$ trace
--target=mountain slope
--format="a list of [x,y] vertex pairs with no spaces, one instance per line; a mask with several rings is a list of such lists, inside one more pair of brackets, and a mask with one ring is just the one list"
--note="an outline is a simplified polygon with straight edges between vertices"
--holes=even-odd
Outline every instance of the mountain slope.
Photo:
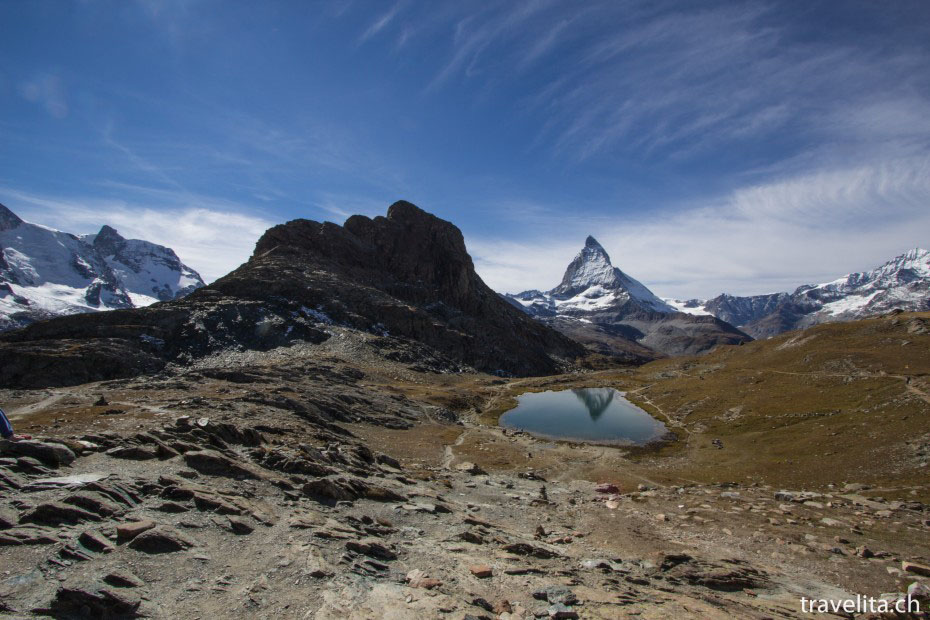
[[68,314],[137,307],[186,295],[204,284],[199,275],[181,262],[171,249],[142,240],[126,240],[107,225],[97,234],[80,237],[24,221],[0,204],[0,330],[13,329],[40,320]]
[[667,355],[699,353],[720,344],[737,344],[750,340],[747,336],[723,321],[711,316],[699,316],[678,312],[676,308],[660,299],[641,283],[613,266],[606,250],[590,235],[583,248],[568,266],[560,284],[547,292],[532,290],[505,296],[516,307],[578,340],[598,352],[617,356],[634,361],[644,361]]
[[737,347],[723,348],[700,358],[665,359],[638,368],[637,376],[645,406],[665,412],[681,437],[686,437],[687,451],[691,456],[686,475],[696,480],[725,479],[736,471],[769,484],[814,486],[840,480],[859,482],[884,481],[888,488],[906,489],[926,482],[930,420],[930,313],[892,313],[855,321],[827,323]]
[[694,304],[699,309],[731,323],[755,337],[764,338],[786,331],[827,322],[855,320],[897,309],[908,311],[922,311],[930,309],[930,252],[917,248],[903,254],[870,271],[849,274],[831,282],[801,286],[792,293],[786,293],[741,297],[724,294],[703,303]]
[[[156,372],[170,362],[183,364],[224,351],[265,350],[302,343],[320,343],[347,329],[364,333],[396,357],[409,357],[411,361],[437,357],[499,374],[550,374],[585,353],[584,347],[516,310],[487,287],[475,272],[459,229],[405,201],[392,204],[386,217],[353,216],[342,226],[299,219],[269,229],[260,239],[250,260],[228,275],[186,297],[146,308],[70,316],[35,324],[0,337],[0,386],[70,384]],[[443,368],[452,368],[454,364],[442,362]]]

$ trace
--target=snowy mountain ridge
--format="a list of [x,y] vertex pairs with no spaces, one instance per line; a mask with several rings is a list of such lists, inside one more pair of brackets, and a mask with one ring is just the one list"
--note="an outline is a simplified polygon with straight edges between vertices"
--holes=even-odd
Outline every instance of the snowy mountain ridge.
[[869,271],[851,273],[830,282],[801,286],[791,293],[777,293],[743,297],[723,294],[709,300],[664,300],[682,311],[694,314],[710,314],[739,327],[755,337],[768,337],[786,331],[825,322],[855,320],[897,309],[908,311],[930,311],[930,250],[914,248]]
[[198,273],[182,263],[173,250],[150,242],[123,238],[111,227],[103,226],[98,234],[79,236],[24,221],[0,203],[0,330],[14,329],[36,321],[67,314],[143,306],[184,296],[205,285]]

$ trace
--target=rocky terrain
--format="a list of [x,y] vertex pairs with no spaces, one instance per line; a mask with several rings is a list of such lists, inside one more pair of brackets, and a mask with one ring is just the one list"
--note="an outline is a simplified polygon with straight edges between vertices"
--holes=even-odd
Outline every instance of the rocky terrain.
[[723,294],[710,300],[671,301],[679,310],[700,315],[712,315],[734,325],[756,338],[766,338],[787,331],[827,322],[855,320],[897,309],[907,311],[924,311],[930,309],[930,252],[917,248],[903,254],[870,271],[849,274],[834,281],[815,285],[803,285],[791,293],[778,293],[743,297]]
[[[248,263],[214,285],[154,307],[57,318],[0,336],[0,402],[18,431],[35,439],[0,443],[0,613],[6,617],[106,618],[428,618],[520,620],[531,618],[804,618],[802,600],[913,599],[925,606],[930,602],[930,484],[930,315],[894,312],[871,320],[827,324],[739,346],[720,346],[698,357],[675,357],[595,371],[580,346],[509,305],[475,276],[457,228],[406,203],[396,203],[385,218],[350,218],[344,227],[300,220],[269,230]],[[664,423],[672,434],[643,448],[544,440],[496,424],[524,391],[613,387]]]
[[173,250],[147,241],[125,239],[114,229],[105,225],[97,234],[78,236],[26,222],[0,203],[0,331],[18,328],[43,319],[70,314],[146,306],[156,302],[180,298],[203,286],[204,282],[196,272],[182,263]]
[[679,311],[656,296],[644,285],[613,266],[605,249],[590,235],[584,247],[568,266],[559,285],[546,292],[532,290],[513,295],[505,295],[505,299],[528,314],[582,343],[595,352],[620,358],[629,362],[642,362],[668,355],[696,354],[707,351],[720,344],[739,344],[752,339],[725,321],[706,314],[699,316]]
[[[719,362],[705,358],[660,361],[637,370],[574,374],[508,381],[481,373],[437,374],[384,358],[379,336],[337,327],[326,341],[261,352],[222,353],[158,375],[65,388],[0,390],[0,397],[18,430],[37,434],[38,440],[2,444],[0,462],[0,610],[13,617],[169,617],[434,618],[800,617],[800,597],[833,599],[926,592],[930,494],[925,475],[907,483],[903,465],[809,476],[814,463],[798,460],[797,473],[811,482],[790,484],[792,475],[778,468],[714,470],[744,440],[701,429],[707,422],[671,408],[668,391],[677,389],[675,367],[698,375]],[[667,421],[683,439],[669,454],[539,440],[485,423],[512,393],[528,389],[555,389],[580,383],[615,385],[667,412]],[[916,396],[908,408],[925,434],[929,406]],[[894,328],[907,333],[908,314]],[[920,434],[900,439],[901,448]]]

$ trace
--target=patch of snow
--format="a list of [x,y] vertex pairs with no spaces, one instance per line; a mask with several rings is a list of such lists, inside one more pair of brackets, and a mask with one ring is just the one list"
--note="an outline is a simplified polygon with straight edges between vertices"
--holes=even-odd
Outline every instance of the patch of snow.
[[713,314],[704,309],[704,301],[701,299],[699,305],[691,305],[695,300],[680,300],[668,298],[661,298],[664,303],[672,307],[678,312],[699,316],[709,316]]
[[571,298],[563,300],[555,299],[554,302],[557,308],[564,311],[568,309],[584,311],[594,311],[608,308],[619,301],[629,298],[629,295],[622,291],[610,291],[599,285],[593,285],[581,293]]
[[[11,285],[15,295],[25,298],[30,302],[25,308],[44,311],[50,314],[72,314],[80,312],[98,311],[97,307],[90,305],[85,298],[86,289],[51,283],[46,283],[39,286],[19,286]],[[13,301],[11,297],[7,296],[0,299],[0,309],[9,302],[11,311],[15,310],[22,311],[24,306]]]
[[865,307],[880,291],[875,291],[867,295],[850,295],[833,302],[828,303],[823,306],[821,311],[831,315],[836,316],[859,311]]
[[145,307],[159,302],[160,300],[154,297],[132,292],[127,292],[128,295],[132,303],[133,307]]

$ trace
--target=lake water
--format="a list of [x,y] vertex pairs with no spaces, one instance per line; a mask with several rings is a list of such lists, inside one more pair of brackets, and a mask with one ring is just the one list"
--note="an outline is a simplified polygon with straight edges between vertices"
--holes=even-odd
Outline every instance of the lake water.
[[666,426],[624,398],[621,392],[611,388],[582,388],[570,390],[526,393],[518,397],[518,406],[502,415],[498,423],[504,427],[519,429],[534,434],[552,438],[641,445],[660,439],[667,431]]

